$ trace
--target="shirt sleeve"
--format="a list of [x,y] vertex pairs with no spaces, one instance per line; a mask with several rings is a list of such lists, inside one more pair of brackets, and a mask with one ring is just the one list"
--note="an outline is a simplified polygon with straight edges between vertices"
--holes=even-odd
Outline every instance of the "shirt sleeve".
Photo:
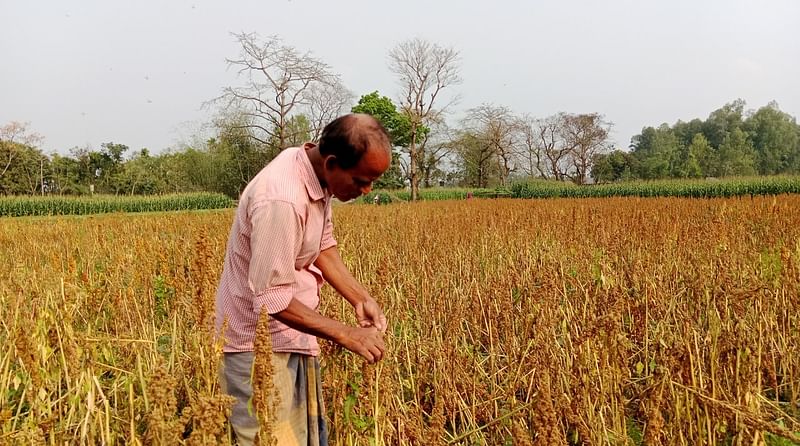
[[295,264],[302,242],[302,223],[298,214],[290,203],[279,201],[268,201],[258,206],[251,214],[251,227],[250,241],[251,257],[248,273],[248,284],[255,297],[253,301],[253,311],[259,315],[263,308],[270,314],[278,313],[287,308],[293,296],[293,286],[295,282]]
[[337,242],[333,236],[332,211],[329,207],[325,220],[324,227],[320,247],[320,251],[323,251],[327,249],[337,245]]

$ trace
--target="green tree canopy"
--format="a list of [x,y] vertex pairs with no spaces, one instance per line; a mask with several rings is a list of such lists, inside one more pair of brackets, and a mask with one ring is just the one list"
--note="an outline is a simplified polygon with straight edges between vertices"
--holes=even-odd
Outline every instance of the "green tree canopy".
[[[387,130],[390,136],[392,144],[395,148],[405,147],[410,143],[411,135],[411,122],[408,116],[398,111],[396,106],[390,98],[380,95],[377,90],[361,97],[356,105],[352,108],[351,112],[368,114],[376,118]],[[404,181],[400,160],[400,154],[397,150],[393,150],[391,167],[375,182],[375,187],[391,189],[403,187]],[[418,135],[424,136],[431,130],[424,126],[418,131]]]

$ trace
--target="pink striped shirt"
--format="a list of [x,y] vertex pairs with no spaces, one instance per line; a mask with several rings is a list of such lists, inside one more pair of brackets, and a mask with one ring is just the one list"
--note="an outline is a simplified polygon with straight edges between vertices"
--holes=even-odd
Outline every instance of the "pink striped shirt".
[[[224,352],[252,351],[255,332],[259,315],[262,310],[274,314],[284,310],[293,297],[313,310],[319,307],[319,291],[323,283],[321,271],[313,265],[321,251],[336,245],[332,232],[330,193],[322,188],[305,151],[314,144],[308,143],[303,147],[285,149],[253,178],[241,195],[228,241],[223,270],[216,298],[216,325],[218,334],[225,320],[227,325],[224,334]],[[291,328],[271,317],[269,325],[274,352],[293,352],[316,356],[320,352],[316,337]]]

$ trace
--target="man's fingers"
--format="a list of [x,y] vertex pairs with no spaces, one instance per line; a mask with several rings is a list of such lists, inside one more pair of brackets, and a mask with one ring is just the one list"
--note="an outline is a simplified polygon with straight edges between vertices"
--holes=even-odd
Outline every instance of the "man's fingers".
[[[368,363],[372,364],[381,360],[384,356],[385,346],[382,333],[376,326],[369,322],[365,322],[366,325],[359,328],[353,328],[353,331],[355,344],[350,349],[364,358]],[[364,322],[359,323],[364,325]]]
[[373,353],[368,349],[364,349],[360,354],[364,357],[367,362],[371,364],[375,362],[375,359]]
[[371,352],[375,361],[376,362],[381,360],[383,356],[383,352],[379,349],[377,347],[373,347],[373,350],[372,348]]
[[382,315],[375,320],[363,319],[358,321],[359,325],[363,328],[374,327],[382,333],[385,333],[388,326],[386,317]]

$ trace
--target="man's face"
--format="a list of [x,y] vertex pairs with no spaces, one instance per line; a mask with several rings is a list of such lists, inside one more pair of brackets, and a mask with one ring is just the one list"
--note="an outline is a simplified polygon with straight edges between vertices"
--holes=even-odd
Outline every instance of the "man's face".
[[332,157],[326,159],[326,176],[328,188],[331,194],[341,201],[350,201],[371,191],[373,182],[387,170],[391,161],[388,151],[380,147],[369,147],[357,165],[349,169],[341,169]]

